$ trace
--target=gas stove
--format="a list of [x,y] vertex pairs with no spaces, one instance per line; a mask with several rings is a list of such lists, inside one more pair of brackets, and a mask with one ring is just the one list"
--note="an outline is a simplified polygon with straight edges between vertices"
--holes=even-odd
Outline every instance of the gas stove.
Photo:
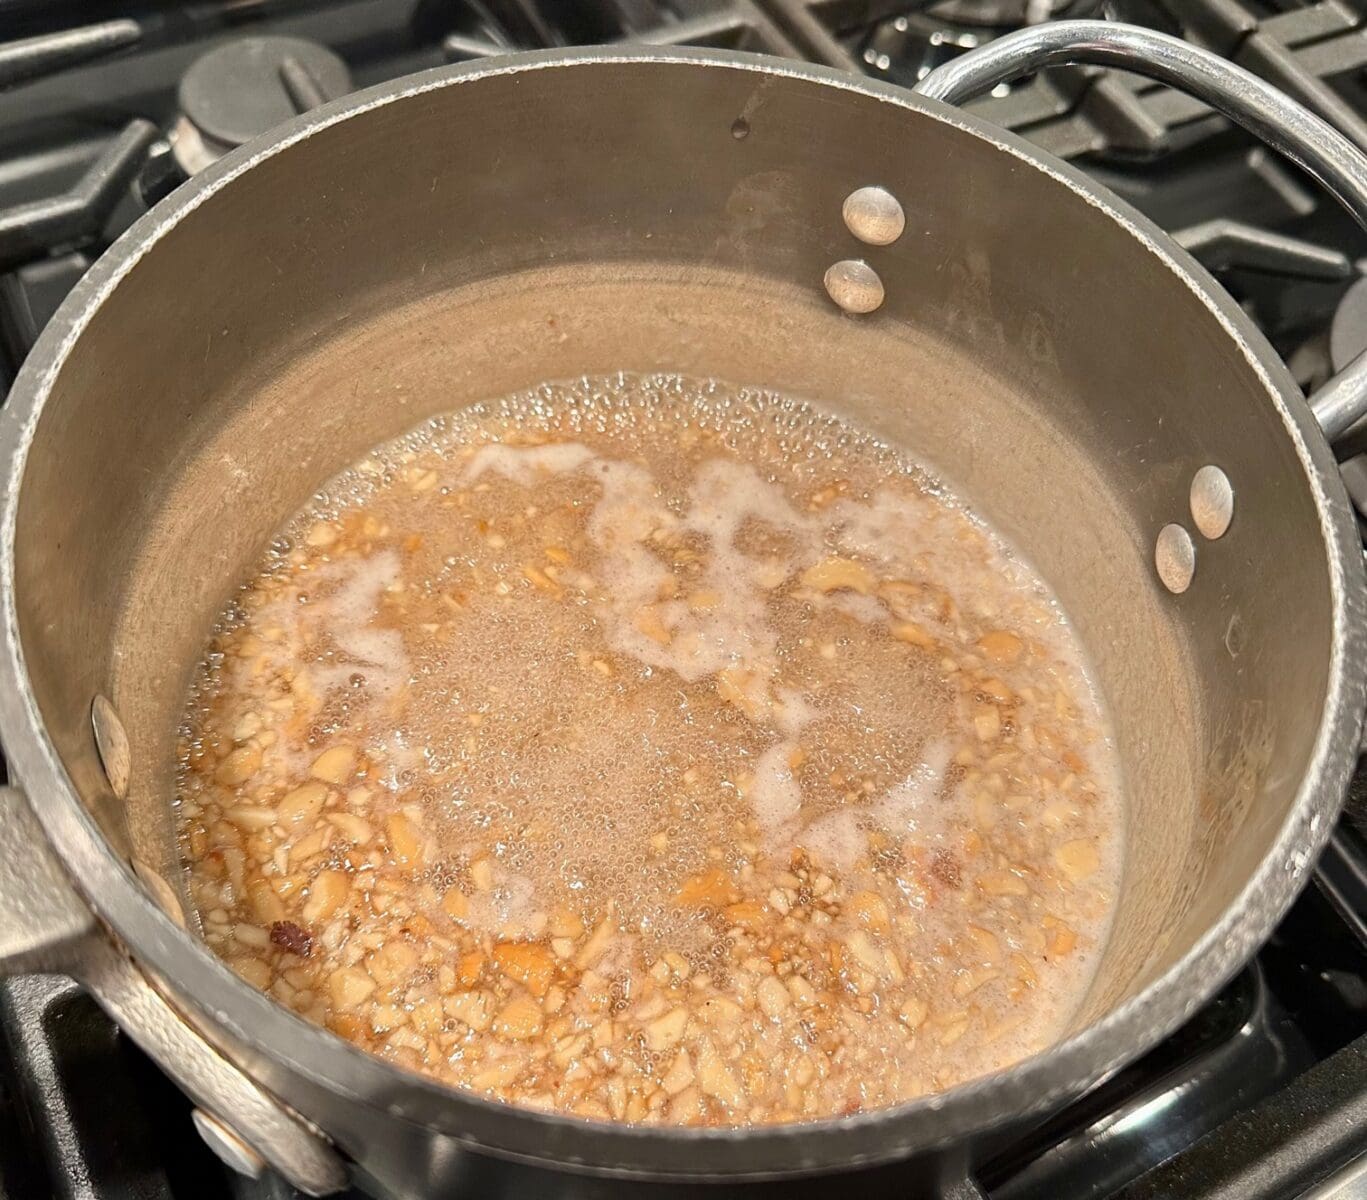
[[[0,395],[57,304],[99,253],[146,208],[211,161],[281,121],[354,89],[431,66],[540,47],[619,42],[712,46],[807,59],[909,86],[948,59],[1023,24],[1071,16],[1129,20],[1198,42],[1272,81],[1367,149],[1367,4],[1354,0],[656,0],[201,0],[192,4],[0,0]],[[963,1194],[994,1200],[1343,1200],[1367,1196],[1367,770],[1310,887],[1254,961],[1208,1006],[1160,1047],[996,1154]],[[1196,101],[1117,71],[1066,67],[999,89],[968,107],[1083,168],[1164,227],[1222,281],[1286,358],[1301,385],[1315,387],[1367,345],[1367,239],[1317,188]],[[48,977],[0,983],[0,1197],[286,1199],[284,1184],[235,1176],[197,1137],[187,1102],[72,983]],[[1344,464],[1351,494],[1367,513],[1367,456]],[[834,1194],[851,1183],[828,1179],[784,1194]]]

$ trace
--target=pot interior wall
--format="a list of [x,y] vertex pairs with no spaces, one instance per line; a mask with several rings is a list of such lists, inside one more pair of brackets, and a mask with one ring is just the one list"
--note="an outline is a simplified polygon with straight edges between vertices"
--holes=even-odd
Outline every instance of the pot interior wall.
[[[1089,647],[1118,731],[1130,802],[1127,870],[1114,936],[1077,1026],[1117,1004],[1188,949],[1265,855],[1302,781],[1323,706],[1331,635],[1328,569],[1304,472],[1265,387],[1217,318],[1122,226],[1051,178],[952,123],[838,88],[721,65],[650,62],[586,64],[464,80],[366,111],[257,164],[171,228],[95,315],[56,378],[26,468],[15,547],[20,629],[39,705],[76,786],[116,842],[169,876],[176,872],[169,816],[175,732],[191,672],[219,610],[281,522],[340,466],[429,415],[549,380],[614,370],[675,371],[779,389],[860,419],[940,471],[1025,552],[1055,588]],[[1156,583],[1152,540],[1164,522],[1186,519],[1189,479],[1207,461],[1227,469],[1239,499],[1234,526],[1221,542],[1201,544],[1193,589],[1173,598]],[[114,698],[133,739],[135,785],[126,810],[109,796],[94,756],[87,715],[96,691]],[[907,205],[908,232],[884,250],[858,246],[840,223],[842,196],[869,181],[888,185]],[[844,256],[868,257],[888,283],[885,308],[865,319],[838,315],[820,289],[825,266]]]

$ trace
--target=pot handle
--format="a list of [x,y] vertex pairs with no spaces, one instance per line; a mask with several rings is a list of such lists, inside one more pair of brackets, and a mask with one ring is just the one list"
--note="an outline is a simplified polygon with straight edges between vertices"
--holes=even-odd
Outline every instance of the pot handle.
[[67,879],[24,795],[12,788],[0,788],[0,974],[60,973],[79,981],[127,1034],[163,1068],[199,1107],[195,1122],[218,1155],[248,1174],[268,1163],[294,1187],[310,1195],[323,1196],[343,1190],[349,1184],[343,1161],[325,1138],[261,1088],[194,1031],[110,937]]
[[[1010,80],[1054,65],[1093,64],[1119,68],[1152,78],[1202,100],[1286,156],[1326,187],[1362,228],[1367,229],[1367,157],[1332,126],[1265,81],[1213,53],[1167,35],[1124,23],[1079,20],[1050,22],[1002,36],[932,71],[914,88],[921,95],[958,105]],[[1367,355],[1365,351],[1309,398],[1310,407],[1326,438],[1335,443],[1367,414]]]

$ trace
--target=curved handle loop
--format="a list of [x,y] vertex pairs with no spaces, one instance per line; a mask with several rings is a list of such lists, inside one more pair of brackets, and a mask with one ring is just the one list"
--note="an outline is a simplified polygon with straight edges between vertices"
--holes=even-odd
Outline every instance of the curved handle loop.
[[[1053,65],[1090,64],[1115,67],[1149,77],[1200,99],[1276,149],[1321,183],[1362,227],[1367,230],[1367,158],[1341,133],[1270,84],[1215,54],[1170,36],[1131,25],[1101,21],[1064,21],[1040,25],[1003,36],[930,72],[915,88],[921,95],[958,105],[1000,84]],[[1335,442],[1367,414],[1367,354],[1362,353],[1310,398],[1311,409],[1327,439]]]

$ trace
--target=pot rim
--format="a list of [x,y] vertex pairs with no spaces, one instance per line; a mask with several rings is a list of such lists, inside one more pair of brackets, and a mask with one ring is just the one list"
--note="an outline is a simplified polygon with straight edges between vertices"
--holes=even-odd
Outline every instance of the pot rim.
[[[213,1041],[215,1030],[327,1091],[444,1133],[487,1153],[566,1169],[627,1176],[761,1178],[835,1170],[898,1159],[1045,1109],[1078,1094],[1142,1053],[1185,1021],[1255,952],[1298,894],[1330,832],[1355,762],[1367,692],[1367,603],[1359,532],[1332,453],[1284,364],[1238,306],[1194,260],[1146,218],[1071,167],[984,120],[903,89],[816,65],[719,50],[632,47],[543,51],[428,71],[369,88],[310,112],[226,156],[186,183],[137,221],[84,275],[37,340],[0,411],[1,532],[0,733],[9,761],[49,839],[85,897],[145,968],[167,982]],[[898,1106],[838,1119],[758,1128],[685,1129],[631,1126],[538,1112],[482,1099],[392,1066],[297,1016],[253,988],[159,909],[106,841],[77,795],[36,708],[19,636],[15,587],[15,532],[26,457],[51,387],[93,315],[170,229],[256,164],[341,121],[428,92],[510,74],[648,63],[748,72],[829,87],[956,127],[1054,179],[1116,221],[1222,324],[1264,386],[1306,473],[1328,559],[1333,629],[1324,709],[1307,771],[1275,842],[1239,894],[1184,957],[1134,997],[1066,1040],[1004,1071]]]

